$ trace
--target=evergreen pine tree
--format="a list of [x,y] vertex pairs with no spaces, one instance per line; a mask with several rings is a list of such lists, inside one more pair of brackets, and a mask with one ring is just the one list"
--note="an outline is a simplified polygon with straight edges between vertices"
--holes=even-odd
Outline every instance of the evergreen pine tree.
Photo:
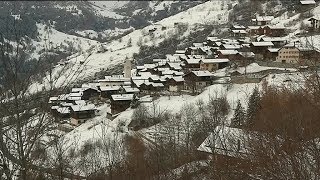
[[256,117],[257,112],[260,108],[260,94],[258,88],[256,87],[251,95],[249,99],[247,111],[246,116],[246,125],[249,127],[253,125]]
[[231,121],[231,126],[234,127],[239,128],[243,125],[245,118],[245,114],[244,109],[241,104],[240,99],[239,101],[238,99],[237,104],[234,115]]

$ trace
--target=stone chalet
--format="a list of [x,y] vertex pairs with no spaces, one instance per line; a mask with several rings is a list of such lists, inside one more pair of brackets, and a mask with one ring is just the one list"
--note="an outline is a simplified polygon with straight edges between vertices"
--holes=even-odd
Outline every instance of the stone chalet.
[[320,54],[320,52],[311,48],[301,46],[294,43],[292,43],[284,46],[279,50],[278,55],[276,59],[277,62],[288,63],[293,64],[297,64],[304,65],[308,63],[308,60],[313,60],[318,58]]

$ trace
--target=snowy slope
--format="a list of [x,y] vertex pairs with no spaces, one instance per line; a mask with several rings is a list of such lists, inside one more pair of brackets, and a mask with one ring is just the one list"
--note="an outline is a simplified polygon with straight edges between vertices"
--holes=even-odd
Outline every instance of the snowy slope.
[[89,2],[92,6],[94,8],[94,12],[99,15],[105,17],[117,19],[121,19],[125,17],[121,15],[120,15],[115,12],[114,13],[114,9],[120,8],[121,7],[128,3],[130,1],[89,1]]
[[61,46],[69,47],[69,49],[71,44],[74,48],[74,52],[82,51],[86,51],[88,49],[92,46],[99,44],[99,42],[92,40],[76,36],[63,33],[43,24],[37,24],[38,31],[39,35],[37,40],[32,40],[34,45],[36,49],[35,50],[31,56],[37,59],[39,58],[39,52],[45,48],[46,45],[48,48],[57,49],[63,52],[64,48]]
[[[209,1],[172,16],[164,19],[156,23],[156,26],[163,26],[167,27],[166,30],[158,30],[154,32],[154,40],[150,40],[150,34],[143,33],[154,27],[155,25],[148,26],[142,29],[133,31],[133,32],[123,37],[121,42],[115,40],[109,43],[104,43],[103,46],[108,50],[103,53],[97,53],[98,47],[96,47],[96,51],[92,51],[92,53],[84,54],[75,57],[70,60],[70,64],[73,64],[58,81],[57,86],[61,86],[65,81],[66,75],[77,73],[80,73],[74,70],[82,69],[81,73],[73,76],[73,79],[68,79],[68,81],[73,82],[79,79],[82,79],[95,75],[93,74],[109,67],[124,62],[125,57],[132,58],[133,54],[139,52],[139,47],[137,43],[141,38],[146,45],[157,45],[165,39],[170,37],[176,33],[178,28],[174,26],[175,22],[188,24],[188,30],[182,36],[187,36],[193,31],[196,24],[225,23],[228,21],[228,15],[227,4],[225,3],[223,8],[220,6],[222,5],[221,0],[217,1]],[[57,67],[54,71],[58,72],[61,67]],[[133,46],[128,46],[130,40],[132,45]],[[84,64],[80,64],[80,62],[85,62]]]
[[[131,121],[131,117],[134,109],[128,109],[120,114],[117,118],[111,121],[105,117],[109,107],[108,105],[104,105],[98,108],[100,111],[100,115],[86,122],[64,136],[64,140],[66,140],[65,147],[73,147],[77,150],[80,150],[87,142],[93,143],[106,140],[109,142],[117,142],[116,150],[122,153],[120,153],[115,155],[117,160],[121,160],[125,154],[125,149],[122,143],[127,135],[135,135],[135,132],[128,130],[127,126]],[[234,113],[233,109],[237,106],[236,105],[238,99],[246,109],[249,97],[255,87],[262,89],[262,82],[259,83],[255,83],[228,85],[217,84],[210,86],[202,93],[196,96],[185,95],[168,97],[167,95],[155,100],[156,107],[162,110],[167,110],[172,113],[178,113],[185,104],[193,104],[200,100],[207,102],[210,96],[219,97],[226,95],[227,99],[231,106],[231,110],[226,120],[227,125]],[[288,73],[284,74],[270,75],[266,77],[266,80],[269,85],[278,86],[284,85],[288,87],[294,87],[296,88],[303,84],[303,78],[300,74],[294,73]],[[152,134],[156,132],[155,128],[160,125],[156,125],[139,131],[142,135],[152,140]],[[94,154],[100,158],[111,158],[100,152],[102,154]],[[145,103],[146,106],[153,106],[153,103]],[[109,162],[103,162],[105,166]],[[111,152],[108,156],[113,156]],[[289,78],[293,81],[288,81]]]

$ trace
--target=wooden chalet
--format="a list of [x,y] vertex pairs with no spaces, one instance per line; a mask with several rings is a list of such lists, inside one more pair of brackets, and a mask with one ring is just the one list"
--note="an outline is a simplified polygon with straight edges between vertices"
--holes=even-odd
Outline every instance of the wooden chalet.
[[260,58],[259,59],[263,58],[264,54],[266,54],[268,50],[268,48],[272,48],[274,46],[272,42],[252,42],[250,45],[251,51],[255,54],[256,58]]
[[116,94],[117,94],[120,89],[121,86],[101,86],[103,87],[99,87],[100,91],[100,93],[101,97],[110,99],[111,97],[111,95]]
[[258,41],[263,42],[271,42],[275,45],[272,47],[276,48],[279,48],[287,44],[287,40],[283,37],[263,37]]
[[111,113],[112,115],[117,114],[124,111],[129,108],[132,102],[137,99],[136,95],[132,94],[115,94],[111,96]]
[[236,54],[239,52],[236,50],[219,50],[217,51],[218,55],[218,58],[221,59],[229,59],[231,61],[235,60],[236,56]]
[[185,59],[183,60],[184,64],[183,67],[186,72],[195,70],[199,70],[200,68],[200,59],[196,59],[190,58],[192,59]]
[[268,49],[264,57],[265,60],[271,61],[275,61],[278,55],[278,52],[280,48],[268,48]]
[[235,57],[234,63],[236,63],[240,65],[240,66],[244,66],[249,64],[254,61],[255,54],[253,52],[247,51],[245,52],[238,52]]
[[167,78],[166,81],[167,79],[166,84],[167,86],[169,91],[172,92],[179,92],[184,89],[184,79],[181,75],[180,77],[175,77]]
[[184,76],[185,82],[185,89],[187,90],[191,90],[194,94],[194,92],[202,89],[207,86],[212,84],[212,81],[214,77],[212,73],[208,71],[192,71],[188,73]]
[[230,61],[229,59],[201,59],[200,62],[200,70],[205,71],[207,71],[212,72],[216,70],[221,69],[228,66]]
[[72,119],[71,120],[71,124],[78,125],[80,123],[86,122],[85,121],[85,119],[91,118],[95,116],[95,109],[96,111],[95,105],[91,104],[84,105],[86,104],[81,104],[79,105],[75,105],[71,106],[71,115]]

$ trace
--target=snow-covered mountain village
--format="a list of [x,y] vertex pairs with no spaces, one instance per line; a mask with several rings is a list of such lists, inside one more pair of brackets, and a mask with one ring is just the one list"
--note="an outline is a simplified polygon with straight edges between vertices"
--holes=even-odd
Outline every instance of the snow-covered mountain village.
[[[70,17],[90,17],[98,22],[93,25],[88,23],[72,29],[62,19],[36,21],[33,27],[37,29],[38,35],[29,39],[28,35],[7,34],[1,28],[0,79],[0,120],[0,179],[178,179],[319,179],[319,122],[320,108],[319,103],[320,83],[319,79],[320,35],[320,2],[315,0],[275,1],[231,0],[217,0],[217,1],[177,2],[169,1],[133,2],[100,1],[54,3],[50,12],[71,13]],[[9,15],[14,22],[23,22],[25,17],[12,10]],[[44,9],[47,5],[22,3],[21,7],[30,7],[34,9]],[[1,8],[10,7],[15,2],[9,2]]]

